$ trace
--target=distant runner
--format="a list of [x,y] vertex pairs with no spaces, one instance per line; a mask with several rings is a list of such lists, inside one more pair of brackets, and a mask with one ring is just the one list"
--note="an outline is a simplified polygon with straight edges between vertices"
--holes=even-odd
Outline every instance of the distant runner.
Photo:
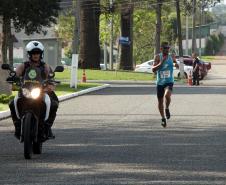
[[[167,127],[167,123],[166,119],[170,119],[170,112],[169,107],[171,100],[171,95],[173,88],[174,83],[173,68],[173,64],[175,60],[169,52],[170,47],[168,43],[169,42],[162,42],[161,45],[161,53],[157,54],[155,57],[152,70],[154,71],[152,72],[157,72],[157,89],[158,107],[159,111],[162,118],[161,120],[161,124],[163,127]],[[165,99],[165,112],[164,109],[164,97]]]

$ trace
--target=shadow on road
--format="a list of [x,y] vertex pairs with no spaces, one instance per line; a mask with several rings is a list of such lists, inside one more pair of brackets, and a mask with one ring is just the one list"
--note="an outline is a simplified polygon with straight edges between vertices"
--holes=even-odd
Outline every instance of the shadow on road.
[[[75,116],[68,119],[69,115],[61,116],[61,123],[64,123],[64,129],[54,129],[57,138],[44,144],[43,154],[36,156],[30,161],[24,161],[22,153],[22,145],[11,144],[12,150],[0,153],[1,167],[0,165],[1,177],[0,184],[16,182],[19,177],[21,184],[32,184],[31,182],[39,183],[44,182],[48,184],[94,184],[98,185],[105,184],[109,185],[130,184],[136,185],[139,184],[181,184],[197,185],[200,184],[210,185],[217,184],[223,184],[226,180],[226,171],[225,160],[226,146],[225,142],[226,128],[217,129],[199,126],[197,128],[186,126],[186,120],[177,120],[173,122],[174,126],[170,126],[165,129],[161,128],[156,119],[130,121],[125,120],[118,123],[113,120],[106,121],[105,117],[94,120],[85,119],[80,120]],[[9,133],[4,131],[0,131],[1,146],[5,148],[3,139],[9,137]],[[8,178],[10,173],[18,175]],[[69,128],[72,124],[75,128]],[[26,177],[29,173],[29,178]]]

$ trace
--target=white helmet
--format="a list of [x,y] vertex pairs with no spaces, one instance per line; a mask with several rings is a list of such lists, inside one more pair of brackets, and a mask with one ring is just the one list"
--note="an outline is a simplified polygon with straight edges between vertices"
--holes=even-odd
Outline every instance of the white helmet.
[[44,47],[42,43],[38,41],[30,41],[26,46],[26,50],[28,54],[29,57],[31,57],[31,54],[34,52],[40,52],[40,55],[42,59],[44,55]]

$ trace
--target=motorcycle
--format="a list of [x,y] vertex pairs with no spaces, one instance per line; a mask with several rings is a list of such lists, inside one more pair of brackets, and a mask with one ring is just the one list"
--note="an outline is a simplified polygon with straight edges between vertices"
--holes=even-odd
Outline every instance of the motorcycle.
[[16,76],[16,73],[9,64],[2,64],[2,69],[9,71],[9,77],[5,80],[9,83],[14,84],[19,87],[18,93],[14,99],[15,110],[17,117],[21,122],[21,127],[20,142],[24,144],[24,155],[25,159],[31,159],[32,154],[42,154],[42,143],[47,140],[45,133],[45,122],[49,116],[50,107],[51,103],[50,99],[48,95],[44,90],[48,84],[53,84],[55,85],[61,82],[54,80],[55,72],[63,72],[64,68],[61,66],[57,66],[54,71],[50,73],[48,79],[44,80],[41,75],[41,71],[40,68],[34,67],[29,67],[25,72],[22,78]]

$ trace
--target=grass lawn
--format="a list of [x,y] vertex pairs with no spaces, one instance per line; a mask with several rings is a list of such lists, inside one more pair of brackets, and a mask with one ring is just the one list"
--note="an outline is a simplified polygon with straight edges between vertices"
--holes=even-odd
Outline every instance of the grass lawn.
[[207,62],[213,62],[215,58],[215,56],[201,56],[201,59]]
[[[140,73],[128,71],[113,71],[95,70],[91,70],[87,69],[86,71],[85,69],[87,81],[88,80],[131,80],[140,81],[138,80],[145,81],[154,80],[154,76],[151,74],[144,73]],[[70,79],[70,69],[66,68],[68,69],[63,70],[65,71],[61,73],[56,73],[56,79],[65,81],[69,81]],[[82,72],[83,72],[80,68],[78,71],[78,79],[81,79],[82,77]]]
[[8,107],[9,109],[8,104],[4,104],[0,103],[0,111],[4,111],[8,109]]

